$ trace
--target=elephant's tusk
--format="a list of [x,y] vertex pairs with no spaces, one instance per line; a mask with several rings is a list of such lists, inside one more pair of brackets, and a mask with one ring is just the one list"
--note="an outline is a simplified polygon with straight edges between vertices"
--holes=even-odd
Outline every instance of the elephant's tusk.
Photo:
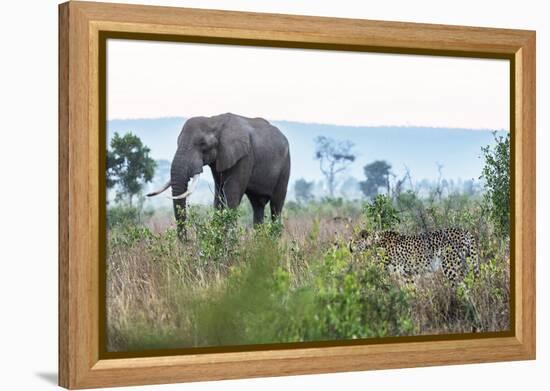
[[196,174],[191,180],[191,183],[187,191],[179,195],[170,197],[173,199],[182,199],[186,198],[191,195],[195,188],[199,178],[200,174]]
[[152,197],[162,193],[163,192],[168,189],[171,185],[170,179],[163,187],[153,192],[147,194],[146,196],[148,197]]

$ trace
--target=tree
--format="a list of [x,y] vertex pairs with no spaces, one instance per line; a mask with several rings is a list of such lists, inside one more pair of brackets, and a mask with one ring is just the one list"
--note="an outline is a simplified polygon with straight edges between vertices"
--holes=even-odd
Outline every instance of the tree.
[[141,192],[144,184],[152,180],[156,166],[155,161],[149,157],[150,149],[142,143],[138,136],[131,133],[126,133],[122,138],[116,131],[110,143],[110,148],[107,152],[107,189],[116,188],[116,200],[118,201],[126,197],[129,204],[131,207],[133,197]]
[[310,201],[314,198],[312,192],[313,187],[314,183],[306,181],[305,179],[301,178],[295,182],[294,187],[295,192],[296,200],[301,203],[306,203]]
[[378,160],[366,165],[363,168],[366,179],[365,181],[360,182],[360,187],[365,196],[369,198],[375,198],[379,193],[379,188],[384,187],[387,191],[388,196],[390,192],[390,184],[389,180],[390,176],[391,165],[385,161],[381,160]]
[[485,159],[485,164],[483,168],[481,178],[485,179],[486,187],[485,200],[489,208],[490,217],[498,234],[503,237],[508,237],[510,230],[510,136],[509,132],[506,136],[498,136],[494,131],[494,136],[496,144],[493,148],[487,146],[482,148],[482,152]]
[[320,164],[320,169],[326,179],[330,198],[334,197],[334,192],[336,184],[336,175],[346,170],[355,160],[355,155],[351,153],[354,144],[349,141],[338,141],[324,136],[320,136],[315,139],[316,147],[315,159],[319,160]]

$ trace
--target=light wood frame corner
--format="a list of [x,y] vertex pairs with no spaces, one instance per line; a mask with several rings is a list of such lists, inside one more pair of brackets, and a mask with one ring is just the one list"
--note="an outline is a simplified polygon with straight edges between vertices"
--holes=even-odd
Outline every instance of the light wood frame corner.
[[[84,388],[314,373],[530,359],[535,359],[535,32],[531,31],[282,15],[82,2],[72,1],[59,5],[59,384],[68,388]],[[511,98],[514,108],[510,120],[513,148],[514,240],[513,253],[514,303],[513,307],[514,328],[507,337],[407,342],[219,353],[190,354],[160,357],[102,358],[100,354],[99,306],[101,237],[99,189],[105,151],[99,137],[102,87],[99,82],[101,47],[101,35],[104,31],[119,34],[141,34],[148,39],[171,40],[190,39],[196,42],[224,42],[249,45],[308,48],[509,59],[511,63]]]

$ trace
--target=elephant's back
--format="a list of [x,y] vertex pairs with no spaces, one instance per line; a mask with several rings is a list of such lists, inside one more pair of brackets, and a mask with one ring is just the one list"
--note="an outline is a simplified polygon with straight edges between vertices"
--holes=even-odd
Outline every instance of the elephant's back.
[[269,160],[272,166],[282,168],[289,157],[289,144],[285,135],[276,127],[268,123],[266,126],[260,127],[255,127],[251,136],[254,152],[256,159]]
[[288,152],[289,148],[289,144],[285,135],[275,126],[270,123],[266,120],[261,118],[253,118],[249,120],[252,130],[252,134],[251,136],[253,144],[257,144],[256,147],[262,149],[262,147],[274,148],[280,153]]
[[260,117],[251,118],[231,113],[227,113],[224,115],[230,116],[233,121],[237,121],[245,128],[249,129],[252,144],[256,152],[260,151],[271,152],[275,152],[288,155],[289,151],[289,144],[285,135],[275,126],[265,119]]

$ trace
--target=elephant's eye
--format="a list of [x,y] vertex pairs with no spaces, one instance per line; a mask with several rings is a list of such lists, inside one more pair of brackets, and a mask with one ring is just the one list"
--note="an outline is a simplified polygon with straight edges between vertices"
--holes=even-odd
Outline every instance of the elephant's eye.
[[215,146],[215,143],[211,142],[209,142],[205,139],[204,139],[199,142],[199,148],[204,151],[207,151],[211,149]]

